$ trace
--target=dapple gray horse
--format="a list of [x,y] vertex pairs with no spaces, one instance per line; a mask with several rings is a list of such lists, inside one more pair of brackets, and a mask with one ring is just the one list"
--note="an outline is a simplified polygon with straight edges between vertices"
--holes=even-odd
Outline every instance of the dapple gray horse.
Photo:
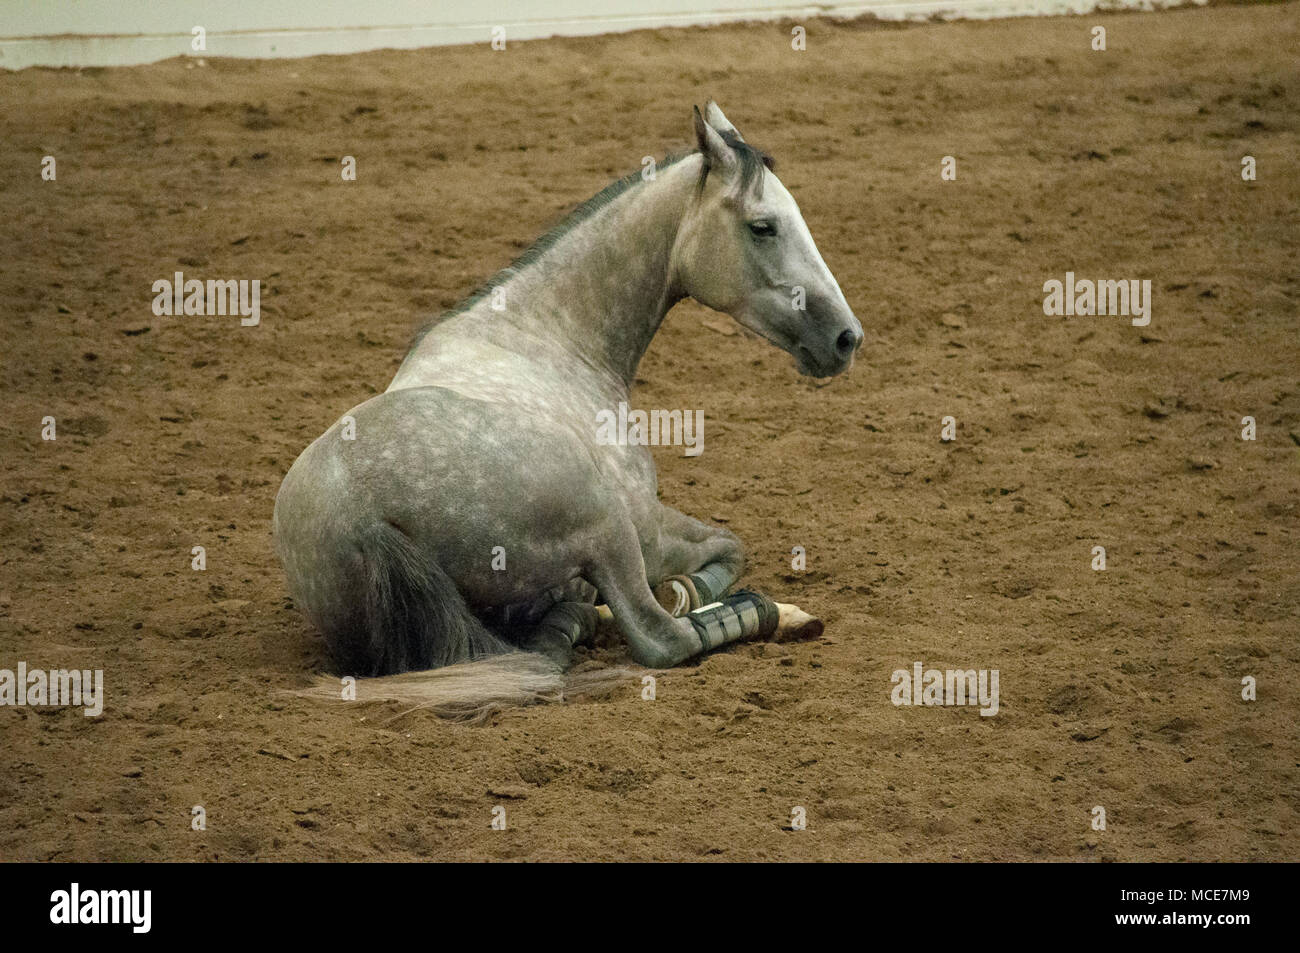
[[567,665],[572,646],[595,630],[597,601],[605,603],[638,664],[663,669],[724,643],[816,620],[750,592],[726,596],[743,571],[743,547],[732,533],[692,518],[658,502],[656,468],[648,447],[597,441],[597,415],[626,401],[640,361],[670,308],[685,296],[724,313],[792,355],[801,374],[827,378],[849,369],[863,337],[860,325],[819,253],[792,196],[774,174],[770,157],[746,143],[715,103],[694,112],[695,151],[614,184],[583,205],[473,297],[423,330],[386,392],[355,407],[303,452],[287,474],[276,500],[272,533],[296,604],[324,635],[343,674],[384,675],[494,657],[499,664],[462,666],[453,699],[470,704],[520,680],[552,677]]

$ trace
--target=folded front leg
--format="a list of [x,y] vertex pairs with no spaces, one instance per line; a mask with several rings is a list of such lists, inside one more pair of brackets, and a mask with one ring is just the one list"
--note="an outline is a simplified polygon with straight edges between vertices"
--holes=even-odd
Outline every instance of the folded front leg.
[[696,655],[742,639],[771,637],[780,618],[775,604],[756,593],[739,593],[723,599],[721,605],[708,606],[675,619],[656,599],[651,590],[640,543],[626,513],[610,519],[610,524],[599,536],[602,545],[590,564],[583,566],[583,576],[593,581],[607,604],[637,663],[653,668],[668,668]]
[[679,616],[717,601],[730,590],[740,578],[744,565],[743,547],[735,535],[727,530],[709,525],[665,506],[661,506],[659,534],[660,567],[651,582],[657,599],[672,615]]

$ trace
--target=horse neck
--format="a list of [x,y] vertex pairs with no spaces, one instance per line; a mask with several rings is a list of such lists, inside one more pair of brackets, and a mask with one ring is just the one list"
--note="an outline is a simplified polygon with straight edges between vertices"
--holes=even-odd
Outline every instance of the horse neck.
[[491,311],[491,296],[476,307],[491,324],[502,320],[518,333],[512,343],[523,353],[550,348],[575,356],[630,389],[640,362],[669,309],[683,297],[674,280],[673,245],[698,177],[700,157],[693,155],[660,169],[653,180],[638,182],[570,229],[540,256],[501,285],[505,310]]

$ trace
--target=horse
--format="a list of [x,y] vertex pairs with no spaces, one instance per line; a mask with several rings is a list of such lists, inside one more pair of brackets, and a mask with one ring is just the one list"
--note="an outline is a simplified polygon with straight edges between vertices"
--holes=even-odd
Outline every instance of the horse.
[[695,149],[616,182],[579,207],[467,300],[422,328],[386,391],[353,408],[301,453],[284,478],[275,502],[271,533],[294,603],[322,634],[341,672],[389,682],[394,695],[424,700],[434,707],[472,707],[500,697],[551,697],[558,691],[576,646],[591,638],[601,617],[612,617],[635,663],[664,670],[728,643],[785,632],[821,633],[820,621],[754,592],[730,592],[744,569],[744,548],[736,535],[660,503],[654,459],[644,443],[597,440],[597,420],[628,400],[639,363],[671,307],[688,297],[733,319],[792,356],[799,374],[825,379],[849,370],[864,334],[768,153],[748,144],[713,100],[693,111]]

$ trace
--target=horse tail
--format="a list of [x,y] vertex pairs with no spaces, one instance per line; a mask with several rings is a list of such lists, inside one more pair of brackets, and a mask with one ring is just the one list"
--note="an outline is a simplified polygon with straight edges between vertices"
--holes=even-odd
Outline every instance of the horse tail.
[[470,609],[454,583],[428,553],[420,548],[406,533],[390,522],[381,522],[371,527],[361,540],[364,591],[361,640],[370,675],[392,675],[413,670],[438,668],[510,652],[512,647],[486,628]]
[[[455,585],[435,561],[394,524],[380,523],[361,540],[365,590],[358,653],[366,677],[356,679],[356,701],[394,702],[449,718],[481,719],[497,709],[602,694],[635,675],[623,669],[603,669],[570,676],[545,655],[520,651],[489,630],[474,614]],[[310,687],[295,694],[334,699],[340,698],[339,680],[321,677]]]
[[[549,658],[536,653],[515,651],[436,669],[355,680],[355,701],[401,705],[389,720],[416,710],[426,710],[439,717],[461,720],[481,720],[502,709],[545,703],[571,702],[600,697],[640,677],[640,673],[624,668],[601,668],[567,675]],[[319,676],[310,687],[292,692],[298,696],[337,701],[341,696],[339,680]]]

